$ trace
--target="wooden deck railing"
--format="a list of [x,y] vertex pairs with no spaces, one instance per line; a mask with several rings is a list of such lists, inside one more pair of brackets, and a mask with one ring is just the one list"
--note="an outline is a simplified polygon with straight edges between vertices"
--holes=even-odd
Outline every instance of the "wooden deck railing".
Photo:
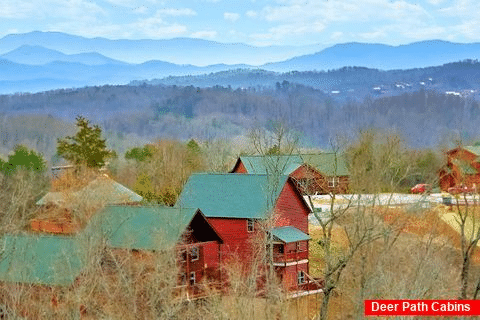
[[290,251],[292,252],[280,253],[274,253],[273,258],[275,263],[276,262],[290,262],[302,260],[304,259],[308,259],[308,252],[306,251],[299,251],[301,252],[294,251]]

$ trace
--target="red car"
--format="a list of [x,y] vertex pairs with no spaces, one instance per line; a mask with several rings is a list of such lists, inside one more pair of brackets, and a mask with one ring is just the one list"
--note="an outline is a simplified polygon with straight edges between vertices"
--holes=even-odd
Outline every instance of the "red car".
[[410,189],[410,192],[414,194],[421,194],[429,192],[431,192],[432,187],[431,186],[430,184],[418,184],[416,185]]

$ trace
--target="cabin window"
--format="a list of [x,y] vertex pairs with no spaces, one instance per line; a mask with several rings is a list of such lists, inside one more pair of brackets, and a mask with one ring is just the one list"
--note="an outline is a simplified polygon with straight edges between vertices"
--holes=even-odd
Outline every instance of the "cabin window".
[[253,232],[254,230],[254,220],[252,219],[247,219],[247,231],[249,232]]
[[192,247],[190,253],[191,261],[195,261],[199,259],[199,256],[198,247]]
[[196,273],[194,272],[190,272],[190,276],[189,280],[190,286],[194,286],[196,283]]
[[328,186],[333,188],[338,186],[339,182],[339,178],[337,177],[329,177],[328,180]]
[[297,276],[298,284],[302,284],[305,283],[305,273],[303,271],[299,271]]

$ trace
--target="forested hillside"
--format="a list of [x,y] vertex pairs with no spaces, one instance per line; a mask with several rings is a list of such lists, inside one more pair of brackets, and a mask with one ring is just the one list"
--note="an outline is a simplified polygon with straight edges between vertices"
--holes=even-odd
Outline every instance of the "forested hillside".
[[218,85],[236,88],[245,88],[254,87],[258,88],[271,87],[277,87],[284,81],[300,84],[321,90],[338,100],[342,101],[353,100],[360,101],[368,95],[379,96],[388,96],[397,95],[407,92],[413,92],[423,88],[427,90],[435,90],[439,92],[456,91],[468,91],[468,95],[473,95],[477,97],[480,90],[480,63],[475,60],[465,60],[465,61],[450,63],[439,66],[404,70],[393,70],[387,71],[362,67],[344,67],[339,69],[324,71],[314,71],[277,73],[263,70],[241,69],[194,76],[171,76],[166,78],[149,81],[136,81],[131,83],[139,85],[143,83],[155,85],[161,84],[166,85],[192,85],[202,87],[206,87]]
[[300,133],[308,144],[320,147],[328,147],[330,138],[338,136],[353,136],[360,129],[370,127],[393,129],[404,137],[407,144],[413,147],[430,147],[460,139],[468,140],[478,136],[479,130],[476,124],[480,116],[479,104],[474,98],[422,89],[393,96],[368,96],[361,101],[349,100],[338,100],[323,91],[302,85],[284,81],[273,88],[262,88],[235,89],[218,86],[206,88],[156,85],[91,87],[72,90],[59,90],[35,94],[8,95],[0,96],[0,147],[4,150],[11,150],[15,144],[26,143],[50,157],[53,153],[56,137],[64,135],[66,130],[71,130],[71,123],[76,115],[82,115],[101,125],[110,138],[110,143],[121,152],[126,148],[139,142],[160,138],[188,139],[193,138],[207,140],[245,135],[253,126],[263,126],[268,129],[272,121],[279,120]]

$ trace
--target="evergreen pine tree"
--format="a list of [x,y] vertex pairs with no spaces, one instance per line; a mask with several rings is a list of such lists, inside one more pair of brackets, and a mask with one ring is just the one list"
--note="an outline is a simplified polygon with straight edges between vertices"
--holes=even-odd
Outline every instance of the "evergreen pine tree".
[[90,168],[100,168],[105,165],[105,160],[114,156],[114,152],[106,148],[106,140],[101,138],[102,131],[98,125],[91,126],[89,120],[79,115],[76,119],[76,126],[80,129],[75,136],[68,136],[62,139],[58,139],[57,146],[57,153],[66,160],[77,165],[85,165]]

